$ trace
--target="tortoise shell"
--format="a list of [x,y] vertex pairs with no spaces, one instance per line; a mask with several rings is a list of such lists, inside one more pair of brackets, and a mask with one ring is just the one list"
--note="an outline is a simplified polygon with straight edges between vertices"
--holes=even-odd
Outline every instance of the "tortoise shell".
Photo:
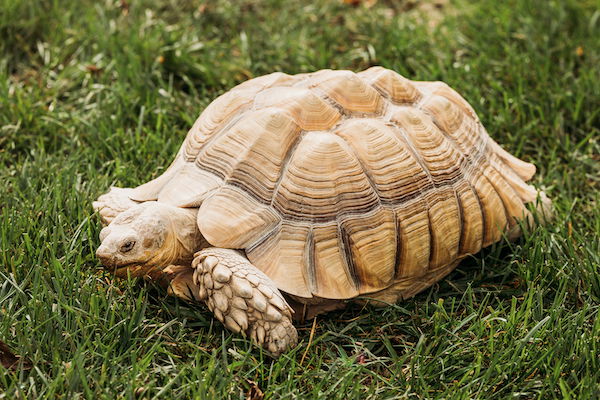
[[213,101],[202,113],[189,132],[173,164],[162,176],[134,190],[134,201],[158,200],[184,207],[199,207],[198,224],[203,235],[212,246],[244,250],[249,260],[271,278],[286,293],[305,298],[346,299],[383,290],[400,281],[411,283],[433,276],[440,279],[463,258],[501,239],[503,233],[518,235],[517,219],[530,216],[524,203],[535,200],[537,191],[525,183],[535,173],[535,167],[516,158],[502,149],[490,138],[469,103],[443,82],[414,82],[379,66],[360,72],[326,70],[293,76],[277,72],[242,83]]

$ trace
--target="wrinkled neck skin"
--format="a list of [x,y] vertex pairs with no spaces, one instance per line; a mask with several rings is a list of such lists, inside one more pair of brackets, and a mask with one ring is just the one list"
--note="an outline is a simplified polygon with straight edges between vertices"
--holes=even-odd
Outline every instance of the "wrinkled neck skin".
[[193,258],[193,254],[197,251],[202,241],[202,237],[198,228],[196,220],[198,208],[189,209],[181,208],[176,208],[177,212],[173,212],[169,214],[169,219],[170,225],[169,234],[162,249],[155,256],[149,260],[149,264],[164,267],[172,264],[181,265],[191,264]]

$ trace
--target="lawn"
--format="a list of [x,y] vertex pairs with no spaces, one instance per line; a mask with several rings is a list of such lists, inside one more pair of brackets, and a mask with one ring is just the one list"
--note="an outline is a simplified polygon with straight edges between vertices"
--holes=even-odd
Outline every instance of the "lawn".
[[[425,1],[331,1],[223,0],[206,2],[166,0],[38,1],[0,0],[0,339],[21,359],[9,368],[0,366],[0,399],[75,398],[104,399],[125,398],[210,399],[255,397],[282,398],[383,399],[400,398],[480,399],[533,398],[600,399],[600,5],[597,0]],[[152,285],[115,279],[102,270],[94,254],[101,224],[90,203],[111,185],[136,186],[164,172],[197,115],[218,95],[246,79],[275,71],[298,73],[325,68],[362,69],[379,64],[416,80],[444,80],[471,102],[493,138],[514,154],[539,167],[533,182],[554,200],[555,219],[549,226],[532,228],[516,243],[501,242],[466,260],[448,278],[412,299],[386,308],[351,307],[299,325],[300,345],[275,361],[242,337],[231,334],[202,306],[178,301]]]

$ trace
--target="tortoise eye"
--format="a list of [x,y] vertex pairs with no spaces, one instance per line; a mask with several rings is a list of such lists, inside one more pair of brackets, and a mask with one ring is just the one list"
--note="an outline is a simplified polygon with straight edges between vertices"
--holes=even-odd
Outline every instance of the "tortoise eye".
[[120,252],[124,253],[128,252],[132,250],[136,243],[135,241],[129,241],[127,242],[121,246],[120,251]]

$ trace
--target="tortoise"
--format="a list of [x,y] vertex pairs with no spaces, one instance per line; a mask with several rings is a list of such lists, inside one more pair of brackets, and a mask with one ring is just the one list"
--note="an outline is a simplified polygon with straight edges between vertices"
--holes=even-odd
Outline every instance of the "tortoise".
[[504,238],[518,238],[523,222],[532,223],[532,212],[525,203],[534,203],[548,211],[549,198],[526,183],[535,174],[535,166],[512,156],[491,139],[471,106],[444,82],[411,81],[393,71],[377,66],[357,73],[344,70],[323,70],[307,74],[289,75],[279,72],[248,80],[214,100],[195,121],[170,167],[161,176],[135,188],[112,188],[92,204],[105,226],[101,231],[97,257],[119,277],[148,277],[165,285],[169,293],[190,301],[202,301],[228,329],[245,335],[276,356],[297,344],[298,338],[293,322],[345,306],[349,300],[391,303],[413,296],[449,274],[463,258]]

